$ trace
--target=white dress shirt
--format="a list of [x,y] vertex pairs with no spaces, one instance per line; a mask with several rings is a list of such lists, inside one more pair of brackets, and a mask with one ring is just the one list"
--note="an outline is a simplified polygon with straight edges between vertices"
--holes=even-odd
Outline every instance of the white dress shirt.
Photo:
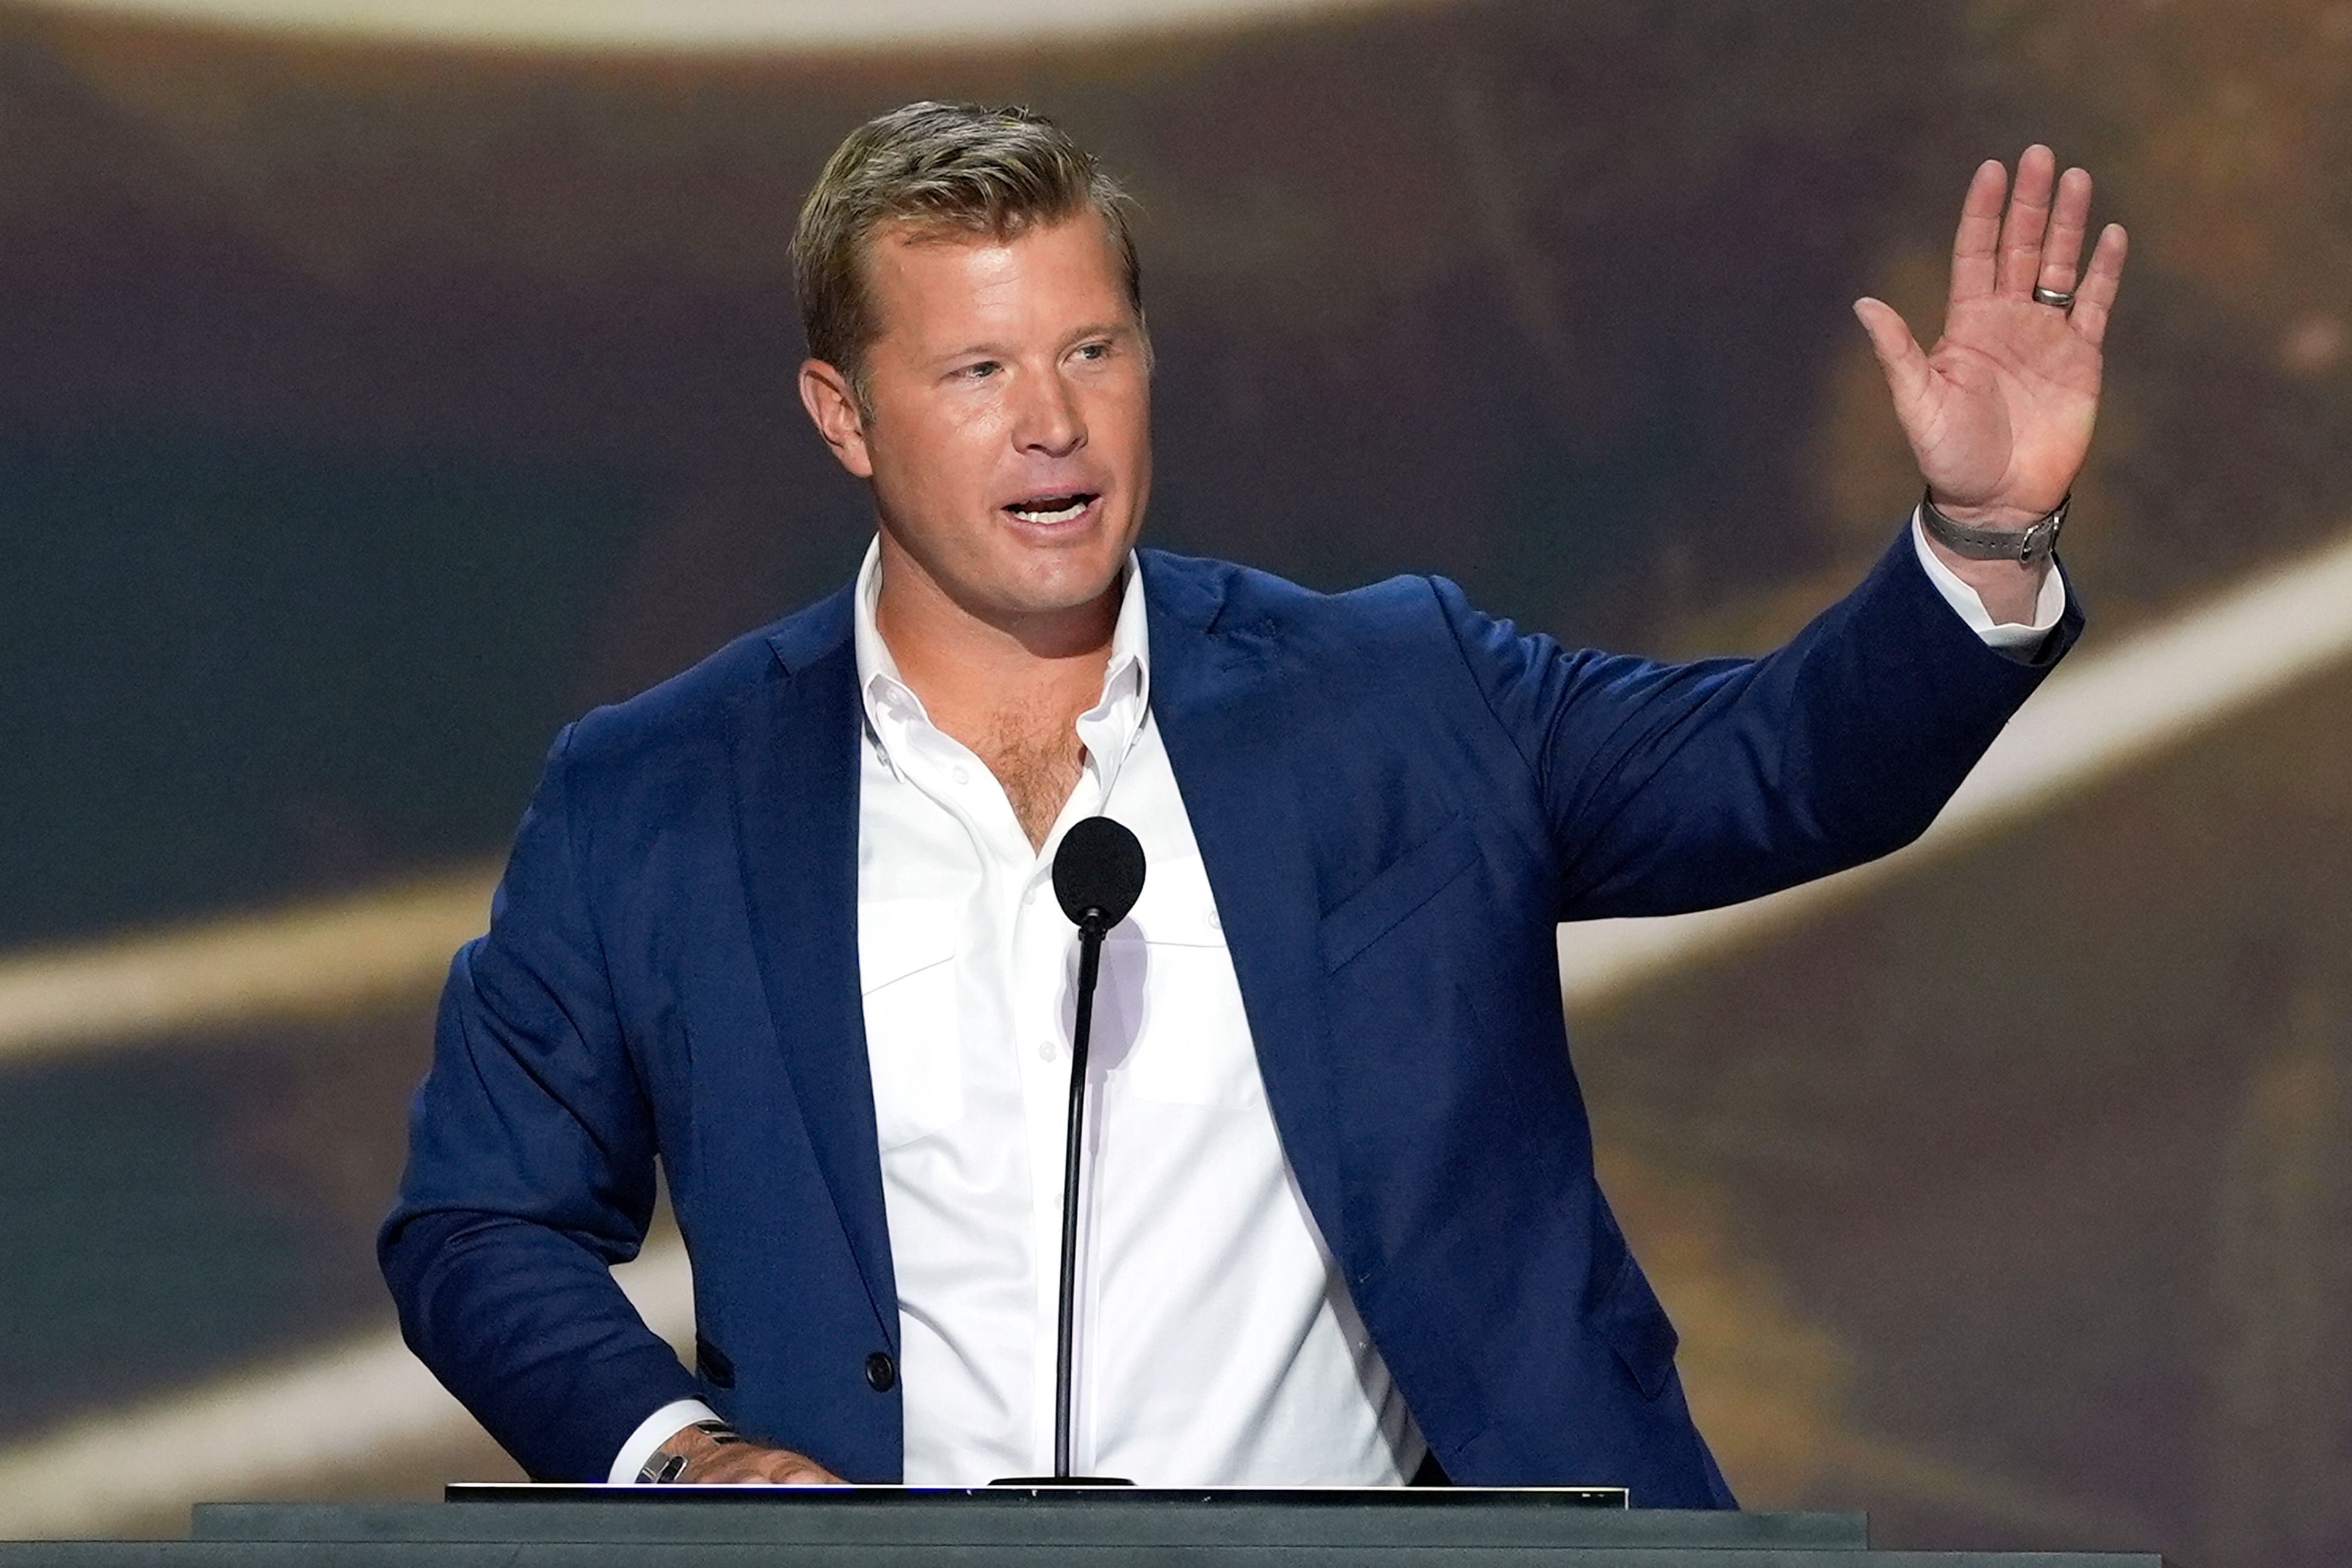
[[[1076,940],[1049,886],[1053,855],[1072,822],[1106,813],[1137,833],[1149,868],[1141,900],[1105,943],[1090,1056],[1074,1381],[1073,1468],[1154,1486],[1399,1484],[1416,1469],[1427,1448],[1360,1321],[1284,1158],[1210,886],[1150,704],[1150,661],[1140,572],[1130,560],[1101,700],[1077,721],[1085,771],[1042,850],[1033,849],[1001,784],[974,753],[934,727],[878,633],[879,544],[869,550],[854,591],[855,656],[866,726],[861,761],[857,910],[862,995],[890,1245],[899,1299],[906,1482],[961,1487],[1052,1468],[1061,1205]],[[2033,626],[1996,626],[1977,595],[1928,550],[1915,517],[1913,542],[1931,582],[1990,646],[2022,647],[2053,627],[2066,603],[2059,574],[2047,574]],[[656,1447],[709,1407],[688,1399],[654,1412],[614,1459],[612,1481],[632,1481]]]

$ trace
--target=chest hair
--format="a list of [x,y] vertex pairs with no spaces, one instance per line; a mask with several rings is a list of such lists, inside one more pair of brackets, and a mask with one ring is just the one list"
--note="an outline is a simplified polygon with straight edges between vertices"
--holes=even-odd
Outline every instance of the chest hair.
[[1001,784],[1033,847],[1041,847],[1076,785],[1084,766],[1084,749],[1075,731],[1075,716],[1040,708],[1011,707],[995,712],[973,750]]

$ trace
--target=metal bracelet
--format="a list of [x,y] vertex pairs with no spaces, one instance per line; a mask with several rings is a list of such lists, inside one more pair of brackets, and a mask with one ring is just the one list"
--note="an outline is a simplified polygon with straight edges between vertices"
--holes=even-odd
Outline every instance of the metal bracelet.
[[[640,1469],[638,1479],[641,1484],[665,1485],[677,1482],[689,1463],[685,1454],[666,1454],[657,1448]],[[723,1420],[712,1418],[688,1423],[689,1427],[703,1432],[717,1446],[740,1445],[746,1441],[739,1432]]]

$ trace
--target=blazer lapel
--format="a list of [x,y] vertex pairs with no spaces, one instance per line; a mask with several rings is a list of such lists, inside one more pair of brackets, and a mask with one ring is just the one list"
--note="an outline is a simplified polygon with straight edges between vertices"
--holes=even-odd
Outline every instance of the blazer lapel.
[[1201,853],[1231,953],[1267,1094],[1292,1170],[1335,1258],[1344,1255],[1334,1122],[1334,1101],[1318,990],[1316,885],[1297,792],[1284,786],[1289,752],[1301,730],[1290,707],[1303,697],[1285,677],[1271,626],[1233,623],[1224,601],[1225,573],[1218,568],[1151,551],[1141,552],[1150,641],[1152,708]]
[[856,934],[859,707],[847,588],[783,622],[769,637],[783,669],[747,700],[733,732],[735,796],[743,879],[759,969],[794,1100],[877,1318],[895,1350],[899,1328],[859,984]]

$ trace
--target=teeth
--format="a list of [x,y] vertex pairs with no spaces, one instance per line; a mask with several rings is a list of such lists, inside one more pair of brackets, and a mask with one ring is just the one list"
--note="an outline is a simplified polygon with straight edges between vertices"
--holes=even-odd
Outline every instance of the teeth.
[[1088,497],[1077,497],[1058,507],[1044,510],[1015,506],[1008,509],[1018,518],[1034,523],[1053,524],[1074,520],[1085,510],[1092,499]]

